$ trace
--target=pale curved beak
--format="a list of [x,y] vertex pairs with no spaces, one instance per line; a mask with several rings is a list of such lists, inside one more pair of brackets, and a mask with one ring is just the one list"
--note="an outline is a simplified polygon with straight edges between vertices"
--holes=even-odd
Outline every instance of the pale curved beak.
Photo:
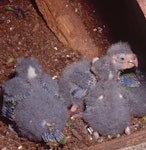
[[128,63],[129,68],[136,67],[138,67],[138,59],[136,55],[134,54],[129,54],[127,55]]

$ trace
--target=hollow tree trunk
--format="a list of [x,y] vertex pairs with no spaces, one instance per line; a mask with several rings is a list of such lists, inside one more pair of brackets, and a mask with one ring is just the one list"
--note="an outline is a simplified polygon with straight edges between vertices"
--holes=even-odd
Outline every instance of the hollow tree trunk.
[[66,46],[72,49],[77,51],[82,55],[88,58],[91,58],[96,56],[100,56],[100,53],[98,48],[93,41],[87,32],[87,31],[83,23],[70,5],[67,4],[69,3],[65,0],[36,0],[36,3],[46,22],[49,27],[55,34],[60,41]]

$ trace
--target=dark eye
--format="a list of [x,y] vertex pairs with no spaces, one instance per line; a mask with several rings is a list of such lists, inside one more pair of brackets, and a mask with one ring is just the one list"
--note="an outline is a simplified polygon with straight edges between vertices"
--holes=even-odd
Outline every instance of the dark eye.
[[120,60],[123,61],[125,60],[125,55],[124,54],[120,54],[119,57]]
[[119,58],[122,60],[124,60],[124,57]]

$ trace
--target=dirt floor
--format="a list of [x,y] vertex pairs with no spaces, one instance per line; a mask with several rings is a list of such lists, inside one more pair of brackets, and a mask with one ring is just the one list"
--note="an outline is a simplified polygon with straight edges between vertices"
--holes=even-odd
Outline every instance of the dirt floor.
[[[15,65],[17,58],[22,57],[34,57],[38,59],[44,70],[44,71],[59,80],[60,74],[65,66],[81,58],[82,56],[76,52],[63,46],[57,39],[51,31],[49,30],[41,16],[36,9],[36,7],[33,2],[28,0],[0,0],[0,84],[3,84],[15,70]],[[75,11],[80,17],[83,21],[86,26],[89,33],[96,43],[97,46],[102,50],[104,55],[107,48],[111,43],[107,35],[109,34],[109,28],[101,18],[96,13],[92,4],[88,4],[83,2],[83,0],[70,0],[70,5],[72,5]],[[66,144],[62,147],[56,148],[57,149],[70,150],[85,149],[90,146],[99,143],[104,142],[108,140],[113,140],[106,138],[102,137],[96,142],[92,137],[87,131],[84,122],[79,118],[70,118],[68,122],[64,131],[67,136],[68,140]],[[36,143],[29,141],[26,139],[18,136],[11,128],[8,122],[1,116],[0,121],[0,150],[17,150],[15,149],[23,150],[42,150],[49,149],[49,147],[42,143]],[[135,119],[131,122],[132,132],[145,128],[146,123],[145,119]],[[73,114],[69,115],[72,116]]]

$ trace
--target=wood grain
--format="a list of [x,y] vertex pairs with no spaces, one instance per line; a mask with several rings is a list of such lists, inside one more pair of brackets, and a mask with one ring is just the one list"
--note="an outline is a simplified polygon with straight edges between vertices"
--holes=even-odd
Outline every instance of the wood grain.
[[92,58],[95,57],[100,56],[100,52],[98,48],[95,44],[92,39],[89,35],[84,25],[79,16],[75,13],[74,9],[70,6],[66,0],[36,0],[36,3],[46,22],[49,27],[55,34],[60,41],[66,46],[72,49],[77,51],[82,55],[88,58]]

